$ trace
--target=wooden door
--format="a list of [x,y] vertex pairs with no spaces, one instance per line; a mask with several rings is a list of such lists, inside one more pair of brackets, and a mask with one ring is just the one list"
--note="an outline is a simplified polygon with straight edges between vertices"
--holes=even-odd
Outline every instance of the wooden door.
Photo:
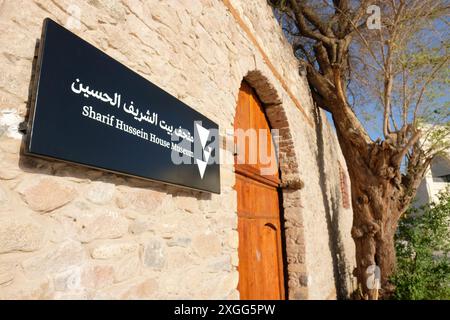
[[[284,299],[285,295],[283,271],[283,262],[280,223],[280,212],[278,190],[279,181],[278,172],[271,175],[261,175],[260,169],[265,166],[267,162],[261,163],[259,156],[256,163],[248,163],[249,156],[249,143],[248,139],[245,146],[237,145],[237,153],[246,150],[245,163],[235,163],[237,200],[238,206],[239,258],[239,283],[238,287],[241,299]],[[261,105],[253,89],[243,82],[240,90],[235,120],[235,129],[265,129],[270,138],[270,128]],[[272,138],[263,140],[257,135],[257,148],[258,152],[264,142],[268,144],[268,148],[272,161],[276,162]],[[235,142],[239,141],[235,136]]]

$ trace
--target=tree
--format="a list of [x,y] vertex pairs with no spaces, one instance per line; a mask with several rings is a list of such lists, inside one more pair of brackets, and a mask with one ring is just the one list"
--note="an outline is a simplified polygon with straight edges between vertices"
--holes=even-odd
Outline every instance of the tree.
[[[300,71],[305,71],[313,99],[317,106],[331,113],[341,148],[347,163],[351,183],[352,205],[354,214],[352,236],[355,242],[357,266],[354,273],[358,280],[362,297],[371,299],[378,297],[378,290],[367,284],[370,277],[368,270],[375,265],[381,269],[381,294],[388,295],[394,290],[389,279],[395,269],[396,263],[394,237],[400,218],[408,208],[433,157],[449,148],[448,139],[450,129],[448,101],[443,87],[448,90],[448,20],[449,2],[440,0],[385,0],[381,1],[325,0],[269,0],[300,64]],[[374,137],[373,125],[379,125],[381,134],[378,138]]]
[[418,209],[410,208],[402,219],[400,219],[398,231],[396,235],[396,248],[398,263],[398,268],[391,279],[396,287],[394,298],[411,300],[434,299],[450,300],[450,294],[450,193],[448,189],[438,196],[438,201],[424,206]]

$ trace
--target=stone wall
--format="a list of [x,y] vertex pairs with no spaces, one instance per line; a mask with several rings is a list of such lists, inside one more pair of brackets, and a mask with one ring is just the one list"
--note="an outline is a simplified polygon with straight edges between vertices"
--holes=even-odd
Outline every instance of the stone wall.
[[244,79],[253,86],[264,104],[272,127],[280,130],[281,139],[280,148],[288,274],[289,299],[319,299],[345,297],[352,289],[351,271],[354,265],[354,248],[350,233],[353,211],[344,208],[339,167],[346,168],[335,135],[324,114],[313,107],[305,79],[298,72],[298,65],[270,9],[264,0],[170,0],[166,1],[110,0],[0,0],[0,195],[0,298],[159,298],[238,299],[238,237],[233,164],[221,164],[221,195],[208,194],[98,171],[64,163],[23,156],[23,137],[17,128],[27,115],[36,44],[45,16],[54,19],[114,58],[219,124],[221,130],[232,129],[239,86]]

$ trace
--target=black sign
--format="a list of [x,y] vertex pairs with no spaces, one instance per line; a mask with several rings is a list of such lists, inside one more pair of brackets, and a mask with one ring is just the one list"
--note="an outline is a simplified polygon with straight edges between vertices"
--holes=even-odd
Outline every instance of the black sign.
[[28,153],[39,156],[61,160],[124,174],[216,193],[220,193],[219,152],[218,125],[150,82],[129,69],[50,19],[46,19],[43,26],[38,65],[40,66],[36,88],[35,103],[31,113],[32,122],[28,145]]

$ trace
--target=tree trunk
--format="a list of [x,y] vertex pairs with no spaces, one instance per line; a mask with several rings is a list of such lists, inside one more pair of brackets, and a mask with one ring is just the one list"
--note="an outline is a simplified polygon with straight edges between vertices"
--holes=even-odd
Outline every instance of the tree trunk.
[[376,260],[380,268],[381,274],[381,296],[387,298],[392,294],[394,289],[393,285],[389,282],[389,278],[395,270],[396,266],[396,255],[394,238],[395,232],[391,234],[385,235],[385,237],[377,241],[377,251]]
[[400,174],[399,169],[395,170],[390,165],[392,153],[386,145],[374,143],[368,148],[370,156],[351,145],[347,144],[343,149],[352,183],[352,203],[354,217],[352,231],[352,236],[355,242],[357,267],[354,272],[360,286],[363,299],[376,299],[380,296],[384,298],[389,296],[392,292],[392,287],[388,281],[395,269],[396,259],[394,237],[400,215],[401,202],[400,191],[397,187],[395,177]]

